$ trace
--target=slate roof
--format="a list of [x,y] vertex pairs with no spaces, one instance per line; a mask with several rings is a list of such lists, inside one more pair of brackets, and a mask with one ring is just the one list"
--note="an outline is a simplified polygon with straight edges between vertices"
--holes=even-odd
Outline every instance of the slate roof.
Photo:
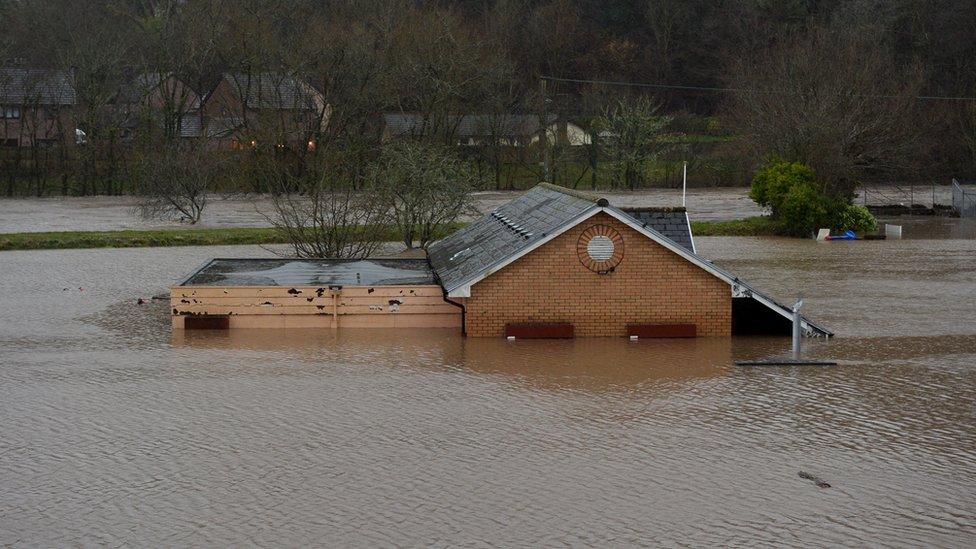
[[128,79],[120,85],[116,98],[116,102],[126,104],[140,103],[148,96],[157,90],[162,89],[164,94],[171,94],[170,78],[174,84],[181,86],[185,94],[185,98],[173,97],[173,99],[181,99],[186,101],[184,108],[188,110],[194,110],[200,108],[200,99],[196,92],[174,75],[155,72],[148,72],[139,74]]
[[431,245],[428,251],[429,260],[444,287],[449,291],[461,286],[466,282],[530,246],[589,210],[598,207],[600,199],[541,183],[518,198],[499,207],[495,211],[457,232]]
[[695,252],[688,216],[684,208],[626,208],[622,210],[646,226],[651,228],[662,234],[691,252]]
[[[387,113],[383,115],[385,127],[391,136],[396,137],[423,136],[435,130],[442,130],[463,139],[475,137],[487,137],[491,136],[508,138],[531,137],[539,133],[539,116],[534,114],[507,114],[489,115],[485,114],[449,115],[434,120],[420,114],[412,113]],[[556,116],[551,114],[547,118],[549,124],[555,122]]]
[[253,74],[240,73],[234,74],[227,74],[223,76],[237,95],[246,102],[249,108],[260,109],[284,109],[311,110],[316,108],[315,97],[317,93],[313,88],[294,77],[282,73],[266,72]]
[[73,78],[70,72],[42,69],[20,68],[0,68],[0,103],[19,105],[35,102],[42,105],[74,105],[76,101],[76,91],[73,84]]
[[203,133],[202,121],[199,115],[195,113],[191,113],[183,116],[180,125],[180,137],[201,137]]

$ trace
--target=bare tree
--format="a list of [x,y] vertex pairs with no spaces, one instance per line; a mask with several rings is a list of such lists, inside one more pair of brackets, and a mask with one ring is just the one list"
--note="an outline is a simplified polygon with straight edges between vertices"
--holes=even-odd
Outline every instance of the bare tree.
[[186,141],[178,143],[170,143],[143,151],[135,162],[132,177],[136,189],[141,198],[139,205],[140,214],[145,218],[173,219],[192,224],[198,223],[218,175],[219,162],[204,146]]
[[438,236],[445,226],[454,222],[471,208],[470,193],[479,186],[480,178],[471,165],[456,158],[447,149],[417,142],[401,142],[384,149],[379,163],[372,171],[370,178],[379,194],[379,201],[389,206],[391,223],[397,227],[403,243],[409,248],[416,246],[426,249]]
[[296,256],[306,258],[348,258],[359,259],[371,256],[382,243],[387,232],[386,219],[387,210],[370,189],[362,189],[363,183],[356,184],[337,170],[325,170],[321,177],[313,179],[305,177],[296,182],[287,172],[269,171],[267,185],[290,189],[299,188],[299,192],[277,193],[273,199],[274,212],[266,217],[286,238]]
[[598,129],[607,157],[615,165],[616,171],[615,180],[634,190],[644,182],[648,166],[672,146],[666,138],[666,133],[672,119],[659,113],[660,107],[644,96],[633,100],[619,100],[611,106],[605,109],[603,115],[597,119],[595,124]]
[[867,177],[904,176],[911,172],[918,145],[914,116],[921,79],[918,71],[898,69],[878,29],[871,27],[850,28],[837,24],[830,27],[814,27],[798,39],[786,42],[733,66],[731,86],[741,91],[732,96],[729,107],[734,126],[745,139],[755,161],[772,156],[807,164],[813,168],[827,195],[849,198],[857,182]]

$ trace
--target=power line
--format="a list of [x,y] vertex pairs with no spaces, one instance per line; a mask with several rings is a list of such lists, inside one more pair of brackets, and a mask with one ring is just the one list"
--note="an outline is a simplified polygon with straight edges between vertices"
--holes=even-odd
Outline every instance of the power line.
[[[792,95],[792,92],[722,87],[659,84],[632,82],[566,78],[546,76],[540,76],[540,79],[549,81],[588,84],[627,86],[655,89],[693,91],[717,92],[726,93],[748,93],[782,95]],[[919,100],[950,101],[976,101],[976,97],[940,96],[914,96]],[[897,98],[897,95],[874,94],[854,94],[853,97],[874,98]]]

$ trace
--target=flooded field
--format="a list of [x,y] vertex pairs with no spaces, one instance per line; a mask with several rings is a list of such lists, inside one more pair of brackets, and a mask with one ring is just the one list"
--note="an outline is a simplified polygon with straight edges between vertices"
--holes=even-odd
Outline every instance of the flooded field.
[[[57,197],[38,199],[0,199],[0,233],[23,232],[116,230],[132,229],[187,228],[185,224],[140,219],[137,214],[135,197]],[[720,220],[735,219],[762,214],[760,208],[747,196],[748,187],[724,187],[720,188],[696,188],[687,190],[686,205],[693,220]],[[269,227],[268,216],[274,213],[273,205],[267,197],[253,196],[215,196],[209,203],[199,224],[193,227]],[[646,189],[634,192],[620,191],[599,191],[600,195],[608,198],[612,204],[622,207],[644,206],[669,207],[681,205],[681,189]],[[517,192],[488,192],[475,193],[475,205],[483,214],[516,197]],[[914,197],[918,203],[930,204],[933,199],[942,204],[951,203],[951,186],[939,185],[934,188],[926,186],[926,192]],[[889,190],[890,199],[886,202],[898,203],[907,199],[901,194]],[[860,195],[854,201],[860,203]]]
[[[0,233],[18,232],[120,230],[129,229],[184,228],[188,225],[141,219],[137,215],[135,197],[103,197],[12,199],[0,199]],[[273,205],[268,198],[260,196],[236,197],[213,197],[204,212],[203,219],[196,227],[262,227],[270,225],[267,216],[274,213]],[[747,197],[745,188],[712,188],[689,191],[688,206],[695,219],[733,219],[761,213],[757,206]],[[678,206],[681,202],[680,189],[650,189],[646,191],[602,193],[617,206]],[[519,192],[480,192],[475,194],[475,206],[485,214],[515,197]]]
[[[138,305],[213,256],[267,256],[259,247],[63,250],[0,253],[0,544],[7,546],[116,545],[542,546],[565,545],[972,546],[976,540],[976,240],[950,236],[963,229],[919,226],[940,239],[836,243],[760,238],[697,238],[700,252],[784,301],[803,291],[808,315],[837,332],[836,340],[807,342],[810,356],[838,359],[840,366],[824,368],[744,368],[732,361],[784,353],[789,340],[752,338],[628,342],[624,340],[529,341],[473,340],[445,331],[236,332],[171,335],[165,303]],[[799,476],[800,471],[822,479],[829,489]]]

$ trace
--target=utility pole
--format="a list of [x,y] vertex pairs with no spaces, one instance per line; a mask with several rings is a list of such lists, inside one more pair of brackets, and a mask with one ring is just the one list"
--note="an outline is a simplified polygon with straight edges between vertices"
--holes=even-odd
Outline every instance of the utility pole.
[[687,175],[687,170],[688,162],[684,160],[683,164],[683,168],[682,191],[682,197],[681,206],[686,208],[686,197]]
[[544,182],[550,182],[550,165],[549,150],[547,138],[547,104],[546,81],[544,77],[540,77],[540,97],[541,101],[540,108],[539,135],[539,143],[542,148],[543,160],[543,178]]
[[793,360],[798,361],[800,360],[801,348],[801,317],[799,312],[804,303],[801,295],[796,301],[792,308],[793,317],[792,320],[792,354]]

